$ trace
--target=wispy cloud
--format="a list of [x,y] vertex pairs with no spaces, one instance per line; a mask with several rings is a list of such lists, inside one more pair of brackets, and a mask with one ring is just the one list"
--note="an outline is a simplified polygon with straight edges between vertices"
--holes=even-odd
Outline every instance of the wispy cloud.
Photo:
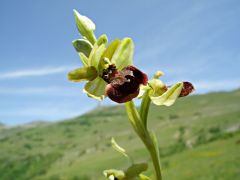
[[26,77],[43,76],[56,74],[60,73],[64,73],[74,68],[77,68],[74,66],[59,66],[57,67],[45,67],[33,69],[25,69],[12,71],[8,72],[4,72],[0,73],[0,80],[8,79],[21,78]]

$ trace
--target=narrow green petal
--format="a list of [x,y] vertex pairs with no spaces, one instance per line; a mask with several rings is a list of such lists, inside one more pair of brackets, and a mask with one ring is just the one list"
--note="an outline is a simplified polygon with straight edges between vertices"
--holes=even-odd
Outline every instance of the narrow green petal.
[[165,72],[160,71],[156,71],[153,78],[156,79],[157,79],[165,74],[163,73]]
[[102,75],[104,70],[106,70],[109,66],[111,64],[109,59],[107,58],[101,58],[99,63],[98,66],[98,72],[100,76]]
[[97,41],[98,46],[102,45],[103,44],[107,45],[106,44],[108,43],[108,39],[106,34],[104,34],[100,36]]
[[98,77],[93,80],[94,81],[89,81],[85,86],[83,92],[87,93],[88,96],[94,98],[98,100],[103,100],[105,96],[105,88],[107,84],[102,78]]
[[111,60],[114,53],[119,45],[121,41],[118,39],[116,39],[110,43],[106,49],[103,55],[103,57],[105,57],[109,59],[110,60]]
[[116,65],[117,69],[121,70],[122,69],[127,66],[132,64],[132,61],[134,49],[134,44],[131,38],[126,38],[121,41],[121,42],[114,53],[114,54],[111,60],[113,64],[114,63]]
[[84,66],[89,66],[90,65],[89,58],[86,57],[83,53],[79,53],[80,58]]
[[93,44],[95,44],[96,40],[96,38],[94,34],[95,28],[95,24],[87,17],[80,14],[79,13],[78,11],[74,10],[73,10],[74,12],[76,23],[78,30],[82,36],[86,38],[88,40]]
[[150,87],[151,87],[152,90],[150,94],[153,96],[161,96],[165,91],[166,93],[166,87],[165,85],[161,80],[153,78],[153,79],[148,82]]
[[183,86],[183,83],[177,83],[174,85],[164,93],[160,96],[150,96],[151,99],[154,104],[159,105],[171,106],[176,100],[178,98]]
[[78,39],[73,41],[72,42],[72,43],[75,49],[78,53],[82,53],[87,57],[89,57],[91,51],[93,47],[92,45],[88,40],[84,39]]
[[91,67],[87,67],[79,68],[69,72],[68,74],[68,78],[70,81],[77,82],[85,80],[89,80],[89,81],[93,80],[98,76],[97,71],[95,67],[89,66]]
[[99,46],[96,44],[95,44],[91,53],[89,57],[90,61],[90,65],[96,67],[96,69],[98,69],[98,65],[103,54],[105,50],[105,45],[103,44],[100,46]]

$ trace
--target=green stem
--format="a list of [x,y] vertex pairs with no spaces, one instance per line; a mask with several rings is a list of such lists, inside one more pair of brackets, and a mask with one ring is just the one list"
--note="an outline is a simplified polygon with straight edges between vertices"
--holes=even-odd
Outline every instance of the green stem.
[[[157,180],[162,180],[160,165],[159,156],[158,146],[157,141],[154,135],[155,134],[150,134],[141,118],[136,108],[134,103],[132,101],[128,101],[130,102],[125,103],[127,113],[131,124],[133,128],[143,142],[146,147],[148,150],[151,156],[154,167],[155,172]],[[148,111],[149,106],[147,107],[146,105],[147,111]],[[146,109],[142,109],[143,111]]]
[[141,117],[145,127],[146,127],[147,130],[147,120],[149,109],[149,105],[150,107],[151,100],[149,96],[149,90],[147,90],[143,95],[141,104],[140,109],[140,117]]
[[157,179],[158,180],[162,180],[161,170],[160,163],[160,159],[158,145],[157,140],[154,134],[152,134],[151,138],[152,146],[148,147],[150,148],[149,151],[151,155],[152,160],[154,167]]

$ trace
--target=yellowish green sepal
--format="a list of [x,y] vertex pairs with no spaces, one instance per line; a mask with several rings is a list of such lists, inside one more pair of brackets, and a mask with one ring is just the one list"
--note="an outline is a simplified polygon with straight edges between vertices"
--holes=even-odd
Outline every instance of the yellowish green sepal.
[[89,58],[84,55],[83,53],[79,53],[80,58],[84,66],[89,66],[90,65]]
[[111,59],[111,62],[116,65],[117,69],[121,70],[122,69],[127,66],[132,64],[132,60],[134,51],[134,44],[131,38],[126,38],[122,40],[115,51]]
[[117,48],[121,42],[119,39],[116,39],[110,43],[107,47],[103,55],[103,57],[105,57],[109,59],[110,60],[111,60]]
[[103,173],[105,177],[106,177],[110,180],[115,180],[117,178],[119,180],[127,180],[125,179],[126,177],[124,171],[113,169],[108,169],[110,170],[105,170]]
[[74,10],[74,12],[76,23],[78,30],[82,36],[91,42],[91,44],[95,44],[96,40],[96,38],[94,34],[95,29],[95,25],[88,17],[81,15],[78,11],[74,9],[73,12]]
[[72,43],[75,49],[78,53],[83,53],[86,57],[90,57],[89,56],[93,47],[92,45],[88,40],[84,39],[76,39],[78,40],[74,40]]
[[103,44],[100,46],[99,46],[96,44],[95,44],[89,57],[89,65],[92,66],[96,67],[98,70],[98,66],[101,58],[105,50],[105,45]]
[[69,72],[68,74],[68,78],[70,81],[77,82],[85,80],[91,81],[95,79],[98,76],[96,68],[92,66],[87,67],[79,68],[78,68],[74,70]]
[[86,84],[83,91],[85,94],[86,92],[88,96],[92,98],[94,98],[98,100],[103,100],[105,96],[105,88],[107,84],[103,79],[98,76],[97,78],[96,78],[92,81],[90,81],[87,83]]

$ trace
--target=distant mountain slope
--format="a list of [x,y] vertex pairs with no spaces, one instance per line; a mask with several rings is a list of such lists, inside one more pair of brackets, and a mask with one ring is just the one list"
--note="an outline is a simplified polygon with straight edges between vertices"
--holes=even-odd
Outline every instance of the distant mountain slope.
[[[0,130],[0,180],[9,180],[48,179],[52,180],[65,179],[75,180],[94,179],[104,179],[102,175],[102,170],[110,168],[122,168],[127,167],[129,162],[110,147],[110,139],[113,135],[118,142],[127,149],[137,162],[142,161],[149,161],[149,157],[140,140],[139,141],[131,128],[124,110],[124,106],[114,106],[110,107],[100,107],[82,116],[56,123],[46,124],[39,124]],[[240,179],[240,132],[240,90],[229,92],[223,92],[192,96],[179,100],[173,107],[164,107],[152,106],[149,119],[150,119],[149,125],[157,134],[159,140],[163,170],[164,170],[164,179],[168,180],[223,179]],[[147,171],[146,174],[152,175],[153,171]]]

